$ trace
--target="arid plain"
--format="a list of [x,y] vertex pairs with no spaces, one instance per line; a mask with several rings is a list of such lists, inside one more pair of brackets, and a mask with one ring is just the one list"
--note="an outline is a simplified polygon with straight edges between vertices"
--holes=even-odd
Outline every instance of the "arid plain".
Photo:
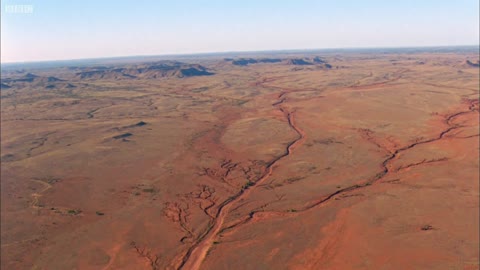
[[1,269],[479,269],[479,88],[478,51],[447,51],[336,52],[314,53],[308,52],[197,57],[168,60],[131,59],[90,65],[42,67],[3,70],[1,97]]

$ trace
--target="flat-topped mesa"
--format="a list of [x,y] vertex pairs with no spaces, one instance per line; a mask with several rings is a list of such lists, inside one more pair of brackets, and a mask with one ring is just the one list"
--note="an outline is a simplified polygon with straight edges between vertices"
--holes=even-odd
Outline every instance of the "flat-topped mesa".
[[44,77],[46,76],[39,76],[32,73],[28,73],[23,76],[16,78],[8,78],[2,79],[2,82],[6,83],[11,82],[13,83],[18,82],[30,82],[28,83],[37,82],[49,82],[64,81],[60,79],[52,76]]
[[42,76],[36,75],[32,73],[28,73],[20,77],[12,77],[2,78],[1,83],[1,89],[17,88],[21,88],[33,85],[38,86],[43,86],[47,85],[46,89],[50,88],[54,88],[51,86],[57,83],[59,87],[65,86],[64,80],[58,78],[53,76]]
[[199,68],[195,67],[192,67],[188,68],[182,68],[174,74],[178,77],[181,78],[185,77],[202,76],[209,76],[215,74],[213,73],[208,71],[204,68],[203,67]]
[[105,68],[83,71],[76,73],[76,77],[80,79],[137,79],[135,78],[144,79],[153,79],[167,77],[176,77],[180,78],[198,76],[204,76],[213,75],[214,73],[207,70],[204,66],[196,64],[187,64],[175,61],[166,61],[164,62],[150,63],[132,66],[127,66],[120,68]]
[[282,61],[282,59],[276,58],[262,58],[258,59],[250,58],[240,58],[238,59],[226,58],[225,61],[231,61],[233,65],[245,66],[250,64],[267,63],[277,63]]
[[123,68],[112,68],[110,69],[101,69],[97,70],[97,69],[78,72],[75,74],[76,78],[81,79],[92,79],[96,80],[101,79],[114,79],[118,80],[119,79],[130,78],[134,78],[136,77],[125,73],[125,69]]
[[311,60],[310,58],[296,58],[288,59],[287,64],[290,65],[310,66],[316,65],[315,66],[318,68],[322,68],[331,69],[332,67],[327,61],[317,56]]
[[244,59],[246,58],[240,58],[242,59],[232,60],[232,64],[234,65],[245,66],[249,64],[255,64],[259,62],[255,59],[251,58]]
[[271,58],[240,58],[236,59],[230,58],[226,58],[223,60],[231,62],[233,65],[244,66],[253,64],[266,63],[275,63],[284,62],[288,65],[322,65],[326,68],[331,68],[332,66],[325,60],[317,56],[311,60],[311,59],[307,58],[293,58],[289,59]]
[[296,58],[292,58],[294,59],[289,59],[287,62],[287,64],[292,65],[313,65],[313,63],[305,60],[306,59]]

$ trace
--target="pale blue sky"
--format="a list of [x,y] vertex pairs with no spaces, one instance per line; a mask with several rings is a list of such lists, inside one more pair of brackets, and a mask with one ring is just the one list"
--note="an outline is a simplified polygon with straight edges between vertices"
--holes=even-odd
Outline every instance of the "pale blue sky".
[[[240,0],[208,1],[196,0],[163,0],[157,1],[135,0],[1,0],[1,52],[2,62],[34,61],[139,55],[179,54],[189,53],[263,50],[333,48],[390,47],[457,45],[479,45],[479,0],[473,0],[321,0],[312,1],[304,0]],[[6,13],[6,5],[33,4],[33,14]]]

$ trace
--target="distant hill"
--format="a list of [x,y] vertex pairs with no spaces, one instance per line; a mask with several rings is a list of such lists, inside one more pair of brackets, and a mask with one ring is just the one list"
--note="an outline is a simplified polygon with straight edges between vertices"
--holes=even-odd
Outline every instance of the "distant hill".
[[329,69],[333,68],[332,67],[327,61],[317,56],[318,57],[312,58],[314,59],[306,58],[297,58],[289,59],[287,62],[288,65],[303,66],[311,66],[315,65],[316,68]]
[[52,76],[45,77],[43,76],[39,76],[32,73],[28,73],[23,76],[16,78],[8,78],[2,79],[2,82],[5,83],[26,82],[30,82],[28,83],[37,82],[51,82],[64,81],[60,79]]
[[2,83],[0,85],[0,89],[8,89],[12,87],[6,84]]
[[245,66],[253,64],[266,63],[276,63],[283,62],[289,65],[322,65],[326,68],[331,68],[332,66],[325,60],[317,56],[311,60],[312,59],[306,58],[293,58],[289,59],[273,58],[240,58],[236,59],[230,58],[223,59],[230,62],[234,65]]
[[312,65],[314,64],[303,59],[297,58],[293,59],[289,59],[287,62],[287,64],[292,65]]
[[466,62],[469,66],[476,67],[480,67],[480,61],[477,61],[477,63],[472,62],[469,60],[466,61]]
[[33,85],[37,87],[44,87],[45,89],[62,88],[70,88],[75,86],[66,82],[62,79],[56,77],[50,76],[40,76],[32,73],[28,73],[24,75],[19,77],[12,77],[2,78],[1,83],[1,89],[18,88],[29,87],[27,86]]
[[266,63],[274,63],[281,62],[282,60],[278,58],[262,58],[258,59],[250,58],[242,58],[234,60],[235,59],[229,59],[227,58],[229,62],[230,61],[235,65],[245,66],[249,64]]
[[38,89],[45,89],[49,90],[56,89],[69,89],[76,88],[75,82],[86,80],[88,81],[101,80],[120,80],[143,79],[156,79],[166,77],[172,77],[183,78],[199,76],[208,76],[216,74],[200,64],[188,64],[176,61],[164,61],[136,64],[127,64],[120,66],[93,66],[89,67],[81,66],[71,66],[60,69],[58,73],[62,75],[62,79],[52,76],[45,76],[41,70],[39,74],[11,71],[7,73],[2,73],[1,85],[1,89],[5,90],[11,88],[25,88],[34,87]]
[[99,69],[95,68],[78,72],[75,74],[77,79],[133,79],[137,78],[148,79],[153,79],[165,77],[176,77],[180,78],[198,76],[207,76],[215,74],[209,71],[203,66],[196,64],[187,64],[175,61],[167,61],[160,63],[154,63],[131,66],[126,66],[122,68],[108,68],[102,67]]
[[313,60],[313,62],[322,64],[323,63],[328,63],[326,61],[321,58],[317,56],[317,58],[316,56]]
[[176,76],[181,78],[183,77],[202,76],[206,76],[213,75],[214,73],[207,71],[203,66],[197,65],[198,66],[187,68],[182,68],[178,71],[176,72]]
[[116,68],[118,69],[104,70],[106,69],[95,70],[91,70],[79,72],[75,74],[78,79],[121,79],[125,77],[130,78],[135,78],[135,76],[130,75],[123,73],[125,69],[120,69]]

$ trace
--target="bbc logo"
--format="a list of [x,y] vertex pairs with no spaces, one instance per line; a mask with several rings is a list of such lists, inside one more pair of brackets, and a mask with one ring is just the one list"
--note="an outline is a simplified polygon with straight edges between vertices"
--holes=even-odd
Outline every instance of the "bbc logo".
[[6,5],[5,8],[5,12],[8,13],[16,13],[25,14],[29,14],[33,13],[33,5]]

